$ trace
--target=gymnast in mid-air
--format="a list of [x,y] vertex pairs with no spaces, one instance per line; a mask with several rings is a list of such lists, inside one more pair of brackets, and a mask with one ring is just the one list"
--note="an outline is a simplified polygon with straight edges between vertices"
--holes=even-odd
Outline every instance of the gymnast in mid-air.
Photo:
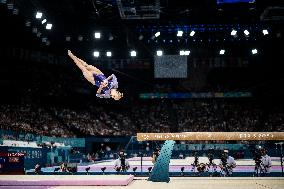
[[100,88],[98,88],[96,96],[100,98],[112,98],[115,100],[119,100],[123,97],[123,93],[121,93],[117,90],[118,86],[118,84],[117,77],[113,74],[106,78],[104,74],[97,68],[91,65],[89,65],[85,62],[74,55],[73,54],[70,50],[68,50],[68,54],[69,56],[81,70],[85,78],[91,83]]

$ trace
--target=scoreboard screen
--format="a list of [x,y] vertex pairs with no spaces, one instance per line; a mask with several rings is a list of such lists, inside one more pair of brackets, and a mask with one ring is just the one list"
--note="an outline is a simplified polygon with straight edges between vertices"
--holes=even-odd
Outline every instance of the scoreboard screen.
[[154,74],[155,78],[187,78],[187,56],[173,55],[166,55],[162,56],[155,56],[154,69]]
[[16,152],[0,152],[0,174],[24,174],[24,158],[25,154],[24,153]]

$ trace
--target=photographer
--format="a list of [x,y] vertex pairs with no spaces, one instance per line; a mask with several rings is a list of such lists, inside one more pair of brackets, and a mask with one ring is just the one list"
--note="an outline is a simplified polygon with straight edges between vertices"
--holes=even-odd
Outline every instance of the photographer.
[[208,156],[209,163],[207,163],[207,171],[216,172],[217,166],[214,162],[213,159],[214,161],[214,151],[211,147],[208,152],[207,158]]
[[42,168],[40,164],[36,164],[35,167],[34,171],[36,175],[37,174],[41,174],[42,173],[41,168]]
[[261,150],[261,146],[257,146],[254,150],[253,153],[253,157],[254,155],[253,159],[255,162],[255,175],[258,176],[263,172],[261,164],[262,160],[261,161],[262,157]]
[[197,170],[198,172],[199,164],[199,159],[197,151],[193,151],[194,161],[191,165],[192,165],[192,171],[196,171]]
[[152,158],[152,163],[155,164],[159,155],[160,155],[160,148],[156,148],[153,153]]
[[120,152],[119,153],[119,158],[115,161],[115,165],[114,169],[118,172],[126,172],[130,167],[128,160],[126,160],[126,154],[122,151]]
[[208,151],[208,155],[206,156],[208,156],[209,164],[208,163],[209,166],[214,165],[213,161],[214,157],[214,151],[211,147]]
[[220,165],[219,165],[221,169],[221,174],[224,176],[232,176],[233,172],[233,168],[237,167],[236,166],[236,163],[233,157],[232,157],[228,155],[228,150],[224,150],[224,151],[221,156],[221,158]]
[[261,161],[261,176],[266,176],[270,173],[272,165],[271,157],[267,155],[267,151],[265,149],[261,149],[261,156],[262,154]]

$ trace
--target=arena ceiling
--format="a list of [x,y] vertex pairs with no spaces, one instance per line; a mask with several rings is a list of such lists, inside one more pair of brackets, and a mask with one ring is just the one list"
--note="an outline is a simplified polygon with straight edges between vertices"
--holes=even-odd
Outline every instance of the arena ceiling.
[[[139,43],[141,47],[145,47],[147,42],[139,39],[139,32],[143,31],[150,32],[156,32],[157,28],[165,28],[169,27],[174,30],[179,27],[195,25],[195,27],[202,28],[210,24],[219,24],[221,28],[231,24],[235,25],[242,24],[249,25],[254,24],[283,23],[284,17],[282,7],[284,7],[284,1],[278,0],[246,0],[251,2],[246,3],[241,0],[241,3],[217,3],[217,0],[61,0],[27,0],[23,1],[17,0],[0,0],[1,15],[6,17],[4,23],[9,27],[4,34],[11,33],[16,37],[19,31],[27,37],[33,36],[31,41],[37,40],[53,47],[75,47],[79,45],[84,49],[90,47],[93,43],[93,35],[95,31],[101,31],[103,36],[106,41],[97,42],[97,46],[105,46],[111,43],[115,46],[132,47],[134,43]],[[52,30],[46,31],[40,20],[35,19],[35,15],[37,11],[41,11],[43,15],[42,19],[47,19],[47,22],[52,23]],[[144,34],[144,39],[150,39],[152,34]],[[277,10],[268,10],[270,6]],[[222,2],[226,0],[218,0]],[[255,27],[255,24],[250,27]]]

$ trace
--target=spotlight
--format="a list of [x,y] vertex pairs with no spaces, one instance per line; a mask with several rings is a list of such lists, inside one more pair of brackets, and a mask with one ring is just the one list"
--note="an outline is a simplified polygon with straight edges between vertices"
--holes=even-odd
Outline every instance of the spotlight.
[[44,18],[41,23],[43,24],[47,22],[46,18],[45,20]]
[[247,36],[250,34],[248,30],[244,30],[244,34]]
[[32,33],[37,33],[37,28],[32,28]]
[[185,50],[184,53],[184,55],[188,56],[190,53],[190,51],[189,50]]
[[36,19],[41,19],[43,14],[41,13],[43,12],[37,12],[36,15]]
[[163,51],[159,50],[156,52],[157,56],[162,56],[163,55]]
[[223,49],[221,49],[219,53],[220,55],[224,55],[225,54],[225,50]]
[[137,55],[136,51],[132,50],[130,53],[131,58],[132,57],[135,57]]
[[78,41],[83,41],[83,36],[79,35],[78,37]]
[[11,10],[12,10],[14,6],[13,3],[8,3],[7,6],[8,9]]
[[31,26],[31,22],[27,20],[25,24],[28,28],[29,27]]
[[136,172],[137,168],[138,167],[134,167],[133,170],[134,174]]
[[258,53],[257,49],[252,49],[251,53],[252,51],[252,54],[257,54]]
[[113,35],[110,34],[108,40],[111,41],[114,39]]
[[14,15],[18,15],[19,11],[16,7],[14,10],[13,8],[13,13]]
[[143,40],[144,36],[142,35],[143,34],[139,35],[138,39],[141,40]]
[[264,35],[268,35],[268,30],[264,29],[266,30],[262,30],[263,34]]
[[183,35],[183,31],[178,31],[177,34],[178,37],[181,37]]
[[190,34],[191,37],[195,35],[195,31],[191,31]]
[[231,32],[232,37],[233,36],[236,36],[237,32],[237,31],[233,29]]
[[47,38],[45,37],[43,37],[42,40],[43,43],[46,43],[47,42]]
[[180,53],[181,56],[188,56],[190,53],[190,51],[188,50],[181,50]]
[[41,36],[41,32],[37,32],[37,37],[40,37]]
[[71,37],[70,36],[66,36],[66,41],[69,41],[67,42],[71,41]]
[[106,51],[106,56],[109,57],[113,56],[112,55],[112,52],[108,51],[107,53]]
[[98,51],[94,51],[93,54],[94,57],[99,57],[99,52]]
[[156,37],[160,36],[160,32],[156,32],[155,34],[155,38]]
[[47,22],[46,28],[47,30],[51,30],[52,26],[52,24],[48,23]]
[[96,39],[100,39],[101,37],[101,33],[99,32],[95,32],[95,34],[94,35]]

